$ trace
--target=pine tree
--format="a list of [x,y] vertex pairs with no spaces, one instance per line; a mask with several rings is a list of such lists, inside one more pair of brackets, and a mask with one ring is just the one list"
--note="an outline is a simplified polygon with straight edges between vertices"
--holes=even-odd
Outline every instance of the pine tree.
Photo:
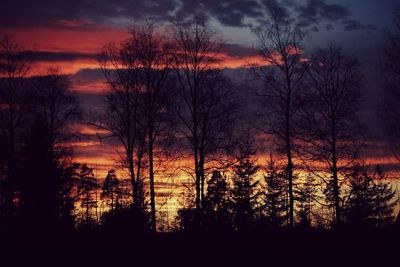
[[79,193],[81,197],[81,205],[85,211],[85,215],[84,219],[86,224],[90,224],[91,220],[90,209],[97,206],[97,200],[94,196],[95,189],[97,190],[99,186],[93,172],[93,168],[88,167],[86,164],[83,164],[80,170],[78,175],[79,183],[78,187]]
[[287,181],[283,172],[279,172],[276,167],[275,163],[271,157],[268,163],[267,174],[264,178],[266,183],[264,195],[265,211],[265,217],[267,225],[274,227],[282,225],[287,219],[288,212],[287,193]]
[[376,168],[373,180],[374,180],[375,184],[375,193],[374,200],[375,206],[374,210],[376,217],[376,221],[375,225],[379,227],[388,225],[394,222],[395,220],[394,208],[399,203],[395,196],[396,192],[389,183],[383,181],[386,177],[385,173],[378,164]]
[[53,226],[58,218],[58,201],[57,197],[61,186],[60,178],[57,174],[59,163],[54,155],[53,150],[49,148],[49,132],[42,117],[37,117],[33,123],[29,139],[28,145],[24,148],[22,169],[23,175],[20,184],[20,194],[21,210],[24,220],[29,221],[35,227],[48,227],[49,224]]
[[297,192],[297,197],[296,197],[298,204],[298,213],[300,221],[300,226],[309,227],[311,226],[312,220],[311,216],[312,214],[312,209],[314,202],[317,197],[317,192],[315,178],[313,174],[308,174],[306,177],[304,182]]
[[[334,223],[336,221],[335,216],[335,208],[336,210],[335,203],[335,188],[333,179],[329,179],[324,189],[323,188],[323,193],[325,200],[327,208],[330,210],[332,216],[332,223]],[[337,188],[338,192],[339,200],[339,207],[341,210],[343,205],[342,194],[342,188]]]
[[394,222],[394,208],[397,202],[394,198],[395,196],[395,192],[388,183],[383,182],[384,175],[379,167],[375,173],[375,177],[368,174],[367,170],[357,165],[349,176],[350,180],[350,191],[348,197],[347,204],[345,208],[345,218],[348,223],[359,226],[361,225],[370,226],[384,226]]
[[231,192],[232,199],[233,215],[233,226],[237,229],[245,229],[250,227],[253,223],[255,219],[255,215],[257,206],[257,202],[258,194],[254,191],[258,184],[258,181],[254,181],[254,175],[259,171],[259,166],[256,166],[250,158],[250,154],[243,154],[239,159],[239,163],[235,166],[235,170],[233,180],[233,188]]
[[79,171],[79,167],[80,167],[78,163],[75,163],[62,169],[62,171],[60,175],[61,177],[62,188],[60,194],[61,207],[60,208],[60,218],[62,223],[67,229],[72,230],[75,228],[75,222],[76,218],[75,213],[75,205],[79,198],[77,187],[78,187],[79,180],[78,175]]
[[205,197],[204,206],[204,220],[206,227],[211,228],[225,228],[230,227],[230,222],[229,199],[229,191],[228,184],[224,176],[218,171],[214,171],[210,179],[207,183],[207,192]]
[[103,183],[101,195],[101,198],[106,201],[110,208],[112,214],[116,209],[120,208],[120,200],[122,195],[122,191],[120,187],[120,182],[116,175],[115,169],[114,171],[113,169],[109,171]]

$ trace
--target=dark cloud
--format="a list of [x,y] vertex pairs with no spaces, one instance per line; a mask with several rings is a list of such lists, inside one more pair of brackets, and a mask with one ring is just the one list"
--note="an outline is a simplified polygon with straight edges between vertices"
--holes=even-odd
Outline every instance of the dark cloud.
[[377,30],[377,27],[373,25],[369,24],[363,24],[355,20],[345,20],[342,22],[344,26],[344,30],[347,31],[368,30],[371,31]]
[[96,80],[103,79],[104,77],[104,75],[101,69],[81,69],[73,76],[77,79],[82,79],[94,81]]
[[256,54],[256,52],[253,48],[236,44],[223,44],[222,46],[222,50],[228,55],[233,57],[237,57],[241,58],[251,56]]
[[262,11],[262,7],[259,1],[255,0],[221,0],[217,1],[213,0],[201,0],[197,1],[187,0],[180,0],[179,5],[178,12],[176,13],[178,17],[194,16],[213,17],[217,19],[221,23],[228,26],[243,26],[245,25],[244,21],[246,17],[258,17],[263,15]]
[[59,52],[37,51],[32,51],[34,52],[29,52],[29,58],[33,61],[57,62],[60,61],[72,61],[86,59],[96,59],[98,55],[94,54],[75,53],[63,52]]
[[278,14],[284,18],[289,16],[289,12],[287,8],[288,7],[290,7],[295,4],[293,2],[289,2],[273,0],[263,0],[262,2],[264,7],[268,13],[277,14]]
[[149,0],[118,0],[114,1],[102,0],[89,0],[85,1],[77,0],[45,0],[41,1],[31,0],[18,0],[14,1],[5,1],[1,4],[0,15],[0,24],[2,28],[13,27],[55,26],[60,27],[87,27],[94,23],[107,21],[111,18],[132,18],[139,19],[152,16],[164,19],[168,18],[177,6],[177,0],[165,0],[161,1]]
[[332,24],[327,24],[325,27],[326,30],[329,31],[334,29],[332,28],[334,28]]
[[[23,53],[24,57],[34,63],[39,62],[55,62],[53,63],[62,62],[67,62],[83,60],[91,59],[92,60],[96,60],[97,56],[97,54],[89,54],[69,52],[59,52],[37,51],[26,51],[24,52]],[[0,53],[0,59],[4,59],[5,58],[5,54]],[[0,61],[0,70],[4,68],[4,66]]]
[[41,1],[31,0],[16,0],[3,2],[0,11],[0,28],[31,27],[45,26],[49,27],[67,27],[82,30],[100,25],[123,24],[132,19],[138,20],[150,17],[164,21],[179,18],[194,17],[206,20],[213,18],[217,20],[222,24],[228,26],[243,27],[253,23],[249,21],[267,22],[268,13],[277,11],[283,16],[297,18],[299,25],[313,29],[322,22],[333,24],[342,21],[345,25],[346,30],[358,29],[372,29],[373,25],[363,25],[351,18],[351,11],[346,7],[336,3],[332,3],[325,0],[306,0],[302,1],[286,0],[164,0],[160,1],[152,0],[116,0],[112,1],[106,0],[45,0]]
[[301,25],[304,26],[318,25],[321,21],[325,21],[336,22],[340,20],[349,18],[351,14],[350,10],[345,7],[338,4],[329,4],[325,2],[327,1],[321,0],[307,0],[306,4],[296,7],[296,9],[299,13],[299,20]]

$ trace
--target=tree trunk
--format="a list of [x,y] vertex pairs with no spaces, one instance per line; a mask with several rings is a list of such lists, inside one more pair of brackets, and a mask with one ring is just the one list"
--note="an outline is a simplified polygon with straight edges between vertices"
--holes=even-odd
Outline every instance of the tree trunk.
[[204,162],[205,162],[203,153],[200,153],[199,172],[200,170],[200,195],[201,207],[204,207],[204,198],[205,192],[204,187],[205,179]]
[[290,147],[288,147],[287,152],[287,161],[288,159],[287,169],[289,193],[289,225],[292,227],[294,224],[294,205],[293,186],[293,167],[291,151]]
[[340,225],[341,221],[340,194],[339,190],[338,177],[337,161],[336,148],[336,140],[334,139],[332,143],[332,167],[333,187],[334,198],[335,214],[335,219],[336,225]]
[[89,192],[87,192],[86,195],[86,222],[88,225],[89,221]]
[[152,230],[155,234],[156,230],[156,209],[155,198],[154,177],[154,168],[153,163],[154,165],[153,158],[153,133],[150,125],[150,127],[148,136],[149,140],[149,169],[150,189],[150,195],[151,215],[151,224]]
[[200,182],[201,178],[199,162],[199,155],[198,138],[198,134],[197,127],[198,129],[197,118],[197,108],[196,104],[197,104],[196,98],[194,98],[193,103],[193,150],[194,154],[195,172],[195,179],[196,199],[196,211],[198,216],[200,214],[201,204],[201,196],[200,198],[201,191],[201,187]]
[[286,118],[285,141],[286,148],[287,164],[287,176],[288,180],[289,200],[289,224],[292,228],[294,224],[294,206],[293,185],[293,164],[292,157],[291,144],[290,113],[290,96],[289,96],[287,105],[286,109],[285,120]]
[[136,181],[135,177],[134,164],[132,156],[132,152],[130,151],[127,152],[128,156],[129,172],[131,182],[132,190],[132,205],[134,206],[136,203],[137,196],[136,192],[137,188]]

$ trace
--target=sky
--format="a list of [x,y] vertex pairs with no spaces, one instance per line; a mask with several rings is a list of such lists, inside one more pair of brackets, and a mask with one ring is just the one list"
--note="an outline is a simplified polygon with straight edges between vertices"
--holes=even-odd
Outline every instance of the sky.
[[159,21],[161,25],[166,25],[166,22],[188,17],[197,17],[206,20],[219,31],[224,39],[231,45],[230,50],[231,55],[240,58],[247,54],[246,48],[253,47],[255,38],[249,27],[260,25],[265,22],[267,9],[276,8],[282,9],[286,15],[297,19],[309,34],[307,40],[309,48],[323,45],[330,41],[338,42],[350,51],[356,53],[361,57],[376,56],[376,40],[380,38],[382,28],[390,26],[397,0],[354,0],[350,1],[340,0],[202,0],[165,0],[161,1],[139,0],[116,0],[112,1],[100,0],[45,0],[41,1],[27,0],[16,0],[3,2],[0,11],[0,33],[12,33],[27,47],[37,49],[35,60],[62,65],[64,71],[72,74],[86,68],[96,68],[97,64],[94,60],[94,56],[107,42],[118,42],[126,36],[127,26],[134,22],[149,18],[153,18]]
[[[365,79],[366,104],[370,116],[374,115],[379,102],[373,100],[380,94],[379,79],[376,69],[379,60],[383,29],[390,27],[395,9],[398,4],[397,0],[254,0],[164,0],[160,1],[140,0],[16,0],[1,2],[0,15],[0,34],[12,34],[25,48],[34,50],[33,56],[34,66],[31,74],[41,74],[49,67],[58,66],[62,72],[71,75],[72,88],[79,98],[86,112],[101,107],[101,94],[105,88],[96,58],[102,47],[110,42],[119,42],[127,36],[128,25],[150,18],[157,21],[167,33],[169,22],[179,19],[194,17],[207,21],[226,42],[225,66],[233,69],[244,67],[254,56],[255,37],[250,28],[269,22],[266,15],[269,8],[281,9],[283,13],[297,20],[308,34],[306,40],[306,53],[332,42],[342,45],[345,51],[359,57]],[[96,140],[94,130],[82,125],[76,125],[75,129],[83,135],[83,139],[75,144],[78,160],[99,166],[100,176],[104,175],[105,170],[111,167],[115,158],[110,152],[112,145]],[[377,125],[371,124],[372,132],[378,139],[382,133],[375,130]],[[379,148],[379,141],[373,144]],[[375,120],[371,117],[369,121]]]

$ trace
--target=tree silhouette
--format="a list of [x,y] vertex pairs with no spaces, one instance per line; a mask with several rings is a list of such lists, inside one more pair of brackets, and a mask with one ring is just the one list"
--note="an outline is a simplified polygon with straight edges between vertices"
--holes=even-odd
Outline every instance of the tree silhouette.
[[358,70],[358,64],[356,59],[343,53],[341,48],[332,44],[328,48],[317,50],[309,63],[307,71],[310,86],[303,99],[308,103],[301,108],[301,118],[298,122],[302,126],[302,130],[298,137],[301,139],[301,156],[308,169],[324,181],[327,185],[326,191],[328,203],[332,204],[336,225],[341,223],[341,202],[340,187],[343,182],[340,181],[346,173],[347,168],[353,164],[363,143],[363,128],[357,116],[360,106],[360,83],[361,77]]
[[142,95],[141,70],[143,68],[141,54],[142,56],[142,48],[136,41],[138,37],[135,31],[132,31],[129,38],[123,41],[120,45],[110,44],[104,47],[101,55],[99,59],[99,63],[108,85],[108,90],[105,97],[105,111],[93,115],[90,122],[98,129],[107,131],[109,133],[104,135],[99,135],[100,138],[111,138],[119,144],[122,148],[123,153],[120,153],[122,166],[127,169],[131,181],[132,191],[132,204],[134,208],[143,210],[144,206],[141,189],[143,189],[142,185],[144,159],[146,151],[146,118],[143,114],[143,104],[141,100]]
[[76,212],[75,206],[78,202],[80,197],[79,195],[78,188],[79,179],[78,176],[79,166],[78,162],[73,164],[66,164],[68,165],[63,164],[60,173],[61,190],[59,194],[60,208],[60,222],[61,226],[68,231],[71,231],[75,229],[76,217],[75,210]]
[[305,75],[304,69],[302,65],[302,56],[303,50],[302,43],[305,34],[297,24],[292,20],[286,18],[280,9],[272,9],[270,12],[271,21],[255,31],[257,37],[257,46],[260,58],[264,61],[267,66],[257,68],[253,68],[255,76],[263,83],[263,89],[256,93],[261,98],[261,109],[265,112],[260,112],[261,126],[257,128],[265,133],[274,135],[279,143],[280,152],[285,153],[287,161],[286,170],[288,182],[289,204],[289,225],[293,227],[294,219],[294,202],[293,183],[294,175],[293,154],[295,134],[295,121],[299,108],[302,104],[301,97],[303,86],[302,80]]
[[258,195],[255,189],[258,185],[258,181],[255,181],[254,175],[261,169],[251,160],[250,156],[251,154],[246,151],[242,151],[238,161],[234,168],[233,185],[231,192],[233,219],[233,228],[240,230],[250,229],[255,220],[255,216],[258,203]]
[[361,226],[378,226],[389,225],[394,222],[394,208],[397,203],[395,196],[395,192],[388,183],[386,183],[381,180],[384,176],[381,170],[379,168],[376,174],[379,177],[373,177],[369,175],[366,169],[360,166],[356,166],[350,174],[350,190],[344,211],[346,221],[358,227]]
[[232,123],[232,115],[235,108],[233,103],[231,86],[220,70],[215,64],[220,54],[220,45],[214,32],[205,24],[195,21],[184,21],[175,24],[175,29],[173,34],[174,44],[174,61],[177,79],[178,101],[175,105],[177,115],[181,123],[180,134],[184,136],[187,142],[194,161],[195,199],[196,210],[200,215],[205,193],[206,165],[213,160],[212,156],[224,150],[226,146],[227,136],[231,133]]
[[207,192],[205,196],[204,207],[205,220],[204,225],[205,223],[206,228],[213,230],[221,229],[222,230],[228,230],[231,226],[231,214],[229,209],[230,203],[229,187],[225,177],[218,171],[213,171],[211,178],[207,182]]
[[28,75],[30,70],[30,62],[25,51],[15,40],[12,36],[5,35],[1,37],[0,42],[0,75],[0,107],[0,136],[2,140],[0,149],[3,154],[2,171],[1,176],[3,176],[1,191],[1,200],[2,210],[6,217],[15,214],[16,209],[14,200],[17,189],[18,171],[16,158],[19,152],[22,135],[24,131],[24,125],[27,113],[25,108],[26,94],[26,86],[25,79]]
[[104,199],[110,207],[111,211],[111,213],[115,213],[113,212],[120,207],[120,200],[122,197],[122,191],[120,187],[120,182],[117,177],[116,174],[115,170],[109,170],[105,179],[103,183],[101,195],[100,195],[103,201]]
[[85,212],[84,219],[84,225],[89,226],[93,222],[91,214],[91,209],[97,206],[97,200],[95,197],[95,192],[99,187],[97,180],[94,176],[93,169],[89,167],[85,164],[83,164],[80,169],[78,175],[78,188],[80,196],[81,207],[83,207]]
[[310,227],[312,223],[312,214],[313,210],[312,209],[315,203],[316,199],[318,199],[318,192],[316,188],[317,185],[315,175],[311,173],[305,177],[305,180],[297,191],[298,212],[300,220],[299,225],[305,227]]
[[400,145],[400,113],[398,108],[398,104],[400,100],[400,9],[397,9],[394,20],[393,26],[385,32],[384,47],[382,58],[382,63],[381,65],[382,69],[381,73],[384,80],[383,103],[383,117],[384,127],[389,138],[389,144],[392,151],[396,157],[400,160],[400,156],[398,153]]
[[139,70],[143,90],[142,94],[143,110],[143,115],[146,119],[147,150],[149,167],[151,222],[153,231],[156,231],[156,198],[154,182],[155,170],[154,163],[156,144],[160,147],[161,145],[160,139],[166,135],[166,131],[172,124],[172,119],[169,112],[171,104],[172,95],[171,62],[172,58],[166,44],[161,35],[156,32],[157,28],[154,23],[149,23],[141,27],[136,26],[132,30],[132,44],[140,48],[137,55],[142,67]]
[[273,160],[271,155],[267,168],[267,173],[264,177],[265,181],[264,206],[266,223],[268,226],[275,227],[284,225],[284,223],[287,223],[288,215],[288,205],[287,184],[287,180],[284,172],[278,170],[276,164]]
[[25,158],[23,166],[24,172],[20,184],[20,196],[21,214],[24,221],[29,221],[31,225],[32,229],[37,228],[37,230],[52,226],[57,222],[58,216],[57,197],[60,189],[59,178],[57,172],[58,165],[56,160],[49,149],[49,143],[50,135],[42,117],[37,117],[33,123],[29,139],[23,153]]
[[[50,146],[54,147],[59,147],[77,137],[70,133],[72,132],[71,125],[74,123],[80,122],[82,116],[79,103],[76,97],[71,91],[71,87],[70,76],[62,74],[58,68],[50,68],[44,75],[32,77],[32,87],[29,94],[28,92],[29,102],[29,112],[40,115],[44,120],[45,126],[48,128],[50,136]],[[66,151],[58,148],[58,152],[65,153]]]
[[74,200],[72,191],[74,186],[75,167],[70,162],[69,157],[72,151],[68,147],[67,141],[71,141],[70,125],[80,119],[80,114],[77,100],[69,90],[69,81],[67,76],[59,74],[57,70],[50,70],[47,75],[30,78],[30,90],[26,93],[27,99],[25,103],[28,117],[32,122],[24,125],[30,132],[26,138],[22,156],[22,174],[20,178],[21,194],[20,198],[21,204],[21,213],[23,218],[30,217],[42,218],[41,225],[32,223],[38,227],[51,227],[61,224],[71,229],[73,225],[73,212]]
[[374,205],[375,203],[374,212],[376,217],[376,221],[375,226],[381,227],[389,225],[393,223],[395,219],[394,209],[398,205],[399,201],[396,195],[396,191],[389,182],[385,181],[386,177],[385,171],[378,165],[377,165],[373,174],[372,180],[373,180],[375,184],[375,188]]

